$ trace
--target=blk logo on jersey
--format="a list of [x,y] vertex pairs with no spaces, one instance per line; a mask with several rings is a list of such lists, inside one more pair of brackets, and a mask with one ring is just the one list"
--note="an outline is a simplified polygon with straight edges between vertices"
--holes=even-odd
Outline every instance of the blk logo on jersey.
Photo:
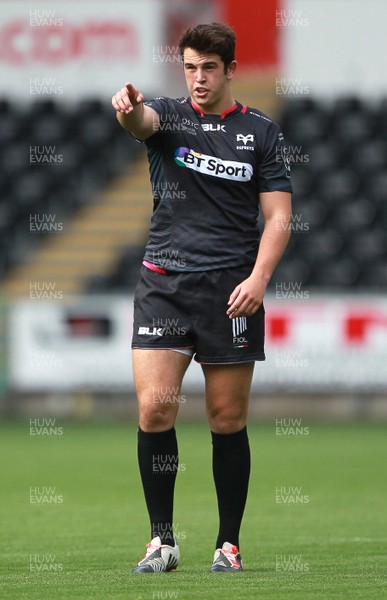
[[226,128],[224,124],[203,124],[201,125],[204,131],[208,131],[212,132],[219,131],[226,132]]
[[196,152],[189,148],[181,147],[176,149],[174,157],[176,164],[182,167],[186,167],[201,173],[221,178],[235,181],[246,182],[251,180],[253,173],[253,168],[251,164],[237,161],[225,160]]
[[233,346],[233,348],[248,348],[248,341],[243,333],[247,330],[247,321],[246,317],[236,317],[231,320],[232,322]]

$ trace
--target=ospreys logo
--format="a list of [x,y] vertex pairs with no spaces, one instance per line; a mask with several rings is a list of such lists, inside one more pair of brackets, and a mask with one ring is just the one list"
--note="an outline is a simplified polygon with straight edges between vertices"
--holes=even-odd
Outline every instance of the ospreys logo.
[[253,134],[249,134],[245,136],[242,134],[236,134],[236,137],[237,141],[242,141],[246,146],[249,141],[251,142],[254,142],[254,136]]
[[251,180],[253,173],[253,168],[251,164],[236,161],[224,160],[212,156],[199,153],[189,148],[180,147],[175,150],[174,158],[177,165],[182,167],[186,167],[201,173],[225,179],[236,181],[246,182]]
[[241,150],[254,150],[254,145],[248,145],[248,141],[252,144],[254,144],[255,137],[254,134],[242,135],[244,134],[238,133],[240,134],[236,134],[236,138],[237,142],[243,142],[243,145],[238,145],[237,144],[236,149]]

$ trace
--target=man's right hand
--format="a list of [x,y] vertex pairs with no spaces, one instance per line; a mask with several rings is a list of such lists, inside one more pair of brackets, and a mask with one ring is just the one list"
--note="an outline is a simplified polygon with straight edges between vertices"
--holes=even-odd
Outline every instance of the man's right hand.
[[129,114],[133,111],[135,107],[142,103],[144,99],[143,94],[136,89],[132,84],[128,82],[124,87],[113,96],[112,100],[112,104],[115,110],[123,114]]
[[143,94],[139,91],[130,83],[126,83],[124,87],[113,96],[112,100],[112,104],[116,112],[117,119],[122,127],[133,134],[139,140],[145,140],[156,132],[159,127],[159,118],[157,113],[150,107],[143,104],[144,98]]

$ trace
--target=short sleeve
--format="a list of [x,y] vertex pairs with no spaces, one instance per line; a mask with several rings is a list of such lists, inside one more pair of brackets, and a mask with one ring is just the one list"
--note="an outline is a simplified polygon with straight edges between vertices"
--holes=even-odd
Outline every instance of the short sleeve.
[[176,127],[176,122],[178,118],[176,107],[176,102],[167,97],[158,97],[144,103],[147,106],[153,109],[159,115],[159,125],[155,132],[154,136],[158,137],[164,134],[168,134],[175,131]]
[[261,156],[261,160],[258,169],[259,192],[264,192],[279,191],[292,192],[292,187],[290,177],[290,168],[289,161],[287,161],[284,142],[284,137],[276,123],[271,122],[268,128]]
[[171,112],[171,102],[169,98],[165,97],[157,97],[145,102],[144,101],[144,105],[148,106],[154,110],[159,115],[160,119],[165,120]]

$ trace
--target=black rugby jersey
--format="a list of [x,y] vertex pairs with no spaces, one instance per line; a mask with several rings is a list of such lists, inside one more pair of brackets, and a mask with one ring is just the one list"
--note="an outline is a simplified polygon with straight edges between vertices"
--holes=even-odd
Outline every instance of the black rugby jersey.
[[243,106],[239,102],[221,115],[206,115],[188,98],[175,99],[160,97],[145,103],[159,114],[160,129],[146,140],[154,204],[152,219],[144,259],[168,271],[200,271],[241,266],[255,263],[259,242],[259,231],[257,223],[259,211],[259,193],[274,191],[292,192],[288,169],[284,161],[283,138],[278,125],[258,110]]

